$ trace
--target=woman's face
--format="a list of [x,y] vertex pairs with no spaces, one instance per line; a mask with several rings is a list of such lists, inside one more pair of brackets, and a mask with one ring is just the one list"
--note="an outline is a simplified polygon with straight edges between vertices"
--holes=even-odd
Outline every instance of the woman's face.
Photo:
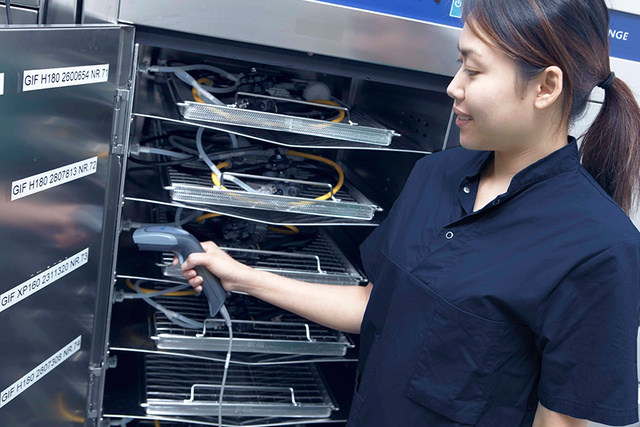
[[454,100],[454,111],[457,115],[456,124],[460,129],[460,144],[468,149],[499,151],[511,151],[526,146],[526,142],[536,131],[533,102],[534,92],[529,84],[522,85],[519,80],[516,63],[500,50],[485,43],[465,25],[459,43],[461,67],[446,91]]

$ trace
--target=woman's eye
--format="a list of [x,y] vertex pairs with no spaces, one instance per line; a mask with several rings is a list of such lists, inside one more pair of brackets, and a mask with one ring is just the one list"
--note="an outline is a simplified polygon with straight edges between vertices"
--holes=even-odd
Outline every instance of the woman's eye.
[[464,67],[464,63],[462,59],[460,58],[458,58],[456,62],[458,65],[459,63],[462,69],[462,70],[470,76],[474,76],[478,74],[478,72],[476,71],[474,71]]

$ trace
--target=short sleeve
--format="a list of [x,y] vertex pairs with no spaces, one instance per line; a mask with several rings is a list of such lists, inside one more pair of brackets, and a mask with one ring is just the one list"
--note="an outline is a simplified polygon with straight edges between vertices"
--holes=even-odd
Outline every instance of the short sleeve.
[[577,267],[558,285],[542,308],[536,332],[537,346],[541,354],[541,366],[538,391],[539,402],[550,410],[574,417],[611,425],[627,425],[638,421],[637,343],[640,277],[639,272],[640,259],[638,241],[614,246],[590,258]]

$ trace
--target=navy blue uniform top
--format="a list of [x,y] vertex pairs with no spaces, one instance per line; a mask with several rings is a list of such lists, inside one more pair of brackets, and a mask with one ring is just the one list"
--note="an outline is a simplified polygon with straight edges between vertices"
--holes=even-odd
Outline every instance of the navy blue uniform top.
[[612,425],[626,425],[638,420],[636,353],[639,307],[640,234],[626,215],[581,166],[575,141],[523,170],[513,178],[508,190],[477,212],[472,212],[480,174],[493,154],[457,148],[427,157],[417,163],[387,219],[364,241],[361,250],[365,270],[374,285],[361,328],[360,376],[348,426],[425,426],[429,427],[460,426],[514,427],[531,425],[539,400],[548,410]]

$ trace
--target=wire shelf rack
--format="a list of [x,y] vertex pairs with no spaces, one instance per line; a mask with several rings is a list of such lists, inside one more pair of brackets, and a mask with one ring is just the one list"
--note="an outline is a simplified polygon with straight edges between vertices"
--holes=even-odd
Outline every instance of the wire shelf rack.
[[[312,240],[303,246],[296,248],[296,252],[277,250],[272,251],[241,248],[223,247],[226,252],[239,262],[259,270],[269,271],[282,276],[307,282],[346,286],[357,286],[367,280],[354,265],[350,262],[331,238],[320,229]],[[163,255],[163,273],[166,277],[183,278],[180,266],[172,266],[173,254],[167,253]],[[277,233],[268,231],[266,240],[278,238]]]
[[[325,418],[338,408],[316,366],[312,364],[279,366],[230,366],[224,392],[222,407],[222,416],[308,417]],[[146,395],[142,406],[149,415],[213,416],[218,414],[219,400],[224,364],[208,361],[187,359],[156,355],[145,355]]]
[[[172,200],[179,202],[209,205],[215,205],[313,215],[366,220],[371,220],[376,212],[382,210],[367,200],[357,200],[348,190],[348,185],[343,186],[330,200],[319,200],[316,198],[333,191],[331,185],[305,182],[301,194],[296,197],[263,193],[253,193],[242,191],[234,184],[225,180],[225,176],[242,176],[243,181],[248,182],[247,175],[222,173],[222,182],[226,190],[213,186],[209,173],[195,175],[169,168],[168,173],[169,184],[166,188],[170,193]],[[295,183],[295,180],[280,180],[289,183]],[[254,177],[264,181],[264,177]],[[272,182],[275,178],[267,178]]]
[[[344,356],[349,348],[355,347],[350,339],[344,334],[307,321],[293,314],[246,296],[232,295],[227,304],[232,317],[233,339],[232,348],[233,352],[252,352],[282,354],[298,354],[322,356]],[[227,327],[223,320],[208,318],[208,306],[204,298],[193,296],[182,297],[156,297],[158,302],[167,308],[204,324],[202,329],[186,329],[174,323],[162,312],[154,312],[151,337],[158,349],[167,350],[216,351],[227,351],[229,343]],[[164,283],[157,288],[167,287]]]

